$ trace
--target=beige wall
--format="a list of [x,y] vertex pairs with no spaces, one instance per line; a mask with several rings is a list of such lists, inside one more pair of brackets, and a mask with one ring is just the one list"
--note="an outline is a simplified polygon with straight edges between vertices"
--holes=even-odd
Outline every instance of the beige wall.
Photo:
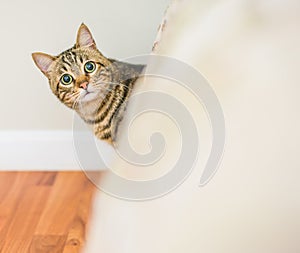
[[77,29],[81,22],[85,22],[91,29],[98,45],[105,55],[116,58],[123,58],[139,54],[147,53],[151,50],[152,44],[155,38],[158,25],[169,0],[153,0],[149,1],[131,0],[122,1],[112,0],[108,1],[100,0],[91,0],[86,2],[66,0],[36,1],[32,0],[26,1],[1,1],[0,29],[1,33],[0,45],[1,51],[0,69],[1,73],[0,112],[1,119],[0,130],[19,130],[40,129],[44,130],[61,129],[71,129],[73,112],[60,104],[58,100],[51,94],[46,80],[34,65],[31,59],[31,53],[35,51],[42,51],[53,54],[57,54],[61,51],[70,47],[74,44]]

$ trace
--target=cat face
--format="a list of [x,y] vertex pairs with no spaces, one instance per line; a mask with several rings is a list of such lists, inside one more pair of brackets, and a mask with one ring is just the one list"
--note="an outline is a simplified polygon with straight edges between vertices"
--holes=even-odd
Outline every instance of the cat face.
[[82,24],[79,29],[77,35],[77,40],[75,46],[63,52],[57,56],[53,56],[42,53],[33,53],[32,56],[36,65],[49,80],[50,86],[53,93],[67,106],[78,111],[83,108],[91,112],[97,107],[92,105],[98,104],[105,98],[111,87],[113,66],[111,61],[102,55],[96,47],[96,45],[91,33],[86,25]]

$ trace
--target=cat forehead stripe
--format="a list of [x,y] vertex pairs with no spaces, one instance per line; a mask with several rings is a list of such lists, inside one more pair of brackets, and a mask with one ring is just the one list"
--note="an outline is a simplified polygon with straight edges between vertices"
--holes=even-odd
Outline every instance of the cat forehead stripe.
[[72,64],[65,56],[64,54],[62,57],[62,62],[66,64],[70,67],[72,67]]
[[77,64],[80,62],[82,64],[87,58],[87,56],[85,54],[79,53],[75,51],[75,48],[71,48],[61,53],[59,56],[61,58],[62,62],[66,64],[71,67],[72,65]]

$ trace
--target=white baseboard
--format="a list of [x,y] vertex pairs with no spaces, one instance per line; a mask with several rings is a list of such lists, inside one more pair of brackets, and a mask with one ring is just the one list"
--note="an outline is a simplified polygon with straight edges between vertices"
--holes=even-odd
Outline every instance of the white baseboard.
[[46,171],[69,170],[81,170],[76,158],[75,150],[73,144],[72,131],[0,131],[0,171],[18,171],[22,170],[41,171],[48,170]]

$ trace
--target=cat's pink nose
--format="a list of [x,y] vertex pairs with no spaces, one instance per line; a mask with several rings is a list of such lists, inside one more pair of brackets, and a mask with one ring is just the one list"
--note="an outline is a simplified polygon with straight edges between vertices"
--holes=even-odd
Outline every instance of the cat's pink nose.
[[88,84],[90,83],[86,82],[84,82],[80,84],[80,88],[85,89],[83,90],[87,90]]

